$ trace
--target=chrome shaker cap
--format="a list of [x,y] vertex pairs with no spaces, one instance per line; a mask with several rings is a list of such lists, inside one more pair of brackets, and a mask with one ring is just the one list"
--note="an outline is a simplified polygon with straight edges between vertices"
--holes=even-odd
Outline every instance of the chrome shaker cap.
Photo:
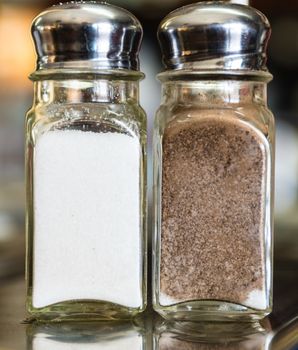
[[124,69],[139,70],[139,60],[138,56],[143,33],[141,25],[137,18],[127,11],[119,7],[110,5],[105,2],[87,1],[72,1],[65,3],[52,6],[34,19],[31,30],[38,57],[37,65],[37,69],[49,69],[62,67],[67,68],[80,68],[88,59],[98,69]]
[[224,73],[228,71],[240,72],[247,71],[267,71],[266,65],[267,57],[266,53],[268,41],[271,33],[270,25],[266,17],[260,12],[248,6],[236,4],[232,4],[226,1],[209,1],[205,2],[200,2],[177,9],[164,18],[159,27],[158,36],[163,56],[163,61],[167,69],[189,69],[193,68],[207,72],[222,71]]

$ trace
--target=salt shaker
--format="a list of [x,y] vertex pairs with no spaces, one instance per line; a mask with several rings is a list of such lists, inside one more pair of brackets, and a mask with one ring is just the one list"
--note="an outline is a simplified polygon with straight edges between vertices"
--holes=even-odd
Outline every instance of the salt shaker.
[[219,1],[195,3],[178,9],[168,15],[160,24],[158,35],[166,70],[158,76],[162,84],[162,102],[156,116],[154,138],[154,207],[155,216],[153,289],[154,309],[168,319],[188,320],[258,320],[270,313],[272,306],[272,256],[274,157],[274,139],[275,135],[274,118],[267,106],[267,84],[272,78],[266,67],[266,50],[271,31],[268,21],[264,15],[251,7]]
[[34,83],[34,105],[27,115],[26,132],[27,203],[27,280],[28,290],[27,309],[35,318],[55,319],[116,319],[130,317],[143,311],[146,304],[146,117],[139,103],[139,82],[143,75],[139,70],[138,54],[142,35],[142,28],[138,20],[129,12],[121,8],[103,3],[73,1],[49,8],[35,19],[32,26],[32,33],[38,57],[37,70],[30,76]]

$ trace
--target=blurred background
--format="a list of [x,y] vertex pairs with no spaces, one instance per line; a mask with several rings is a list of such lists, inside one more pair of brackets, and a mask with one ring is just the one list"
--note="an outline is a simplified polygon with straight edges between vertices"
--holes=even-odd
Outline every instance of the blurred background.
[[[32,101],[33,86],[27,77],[34,70],[35,62],[35,55],[30,33],[31,21],[41,10],[58,1],[36,0],[0,0],[0,179],[0,277],[24,272],[24,212],[25,208],[24,173],[24,132],[24,116]],[[277,123],[276,209],[275,257],[278,262],[290,261],[293,266],[298,262],[298,67],[298,1],[294,0],[275,1],[271,0],[252,0],[251,5],[265,13],[271,21],[273,32],[269,50],[269,68],[275,79],[269,86],[269,104],[276,117]],[[163,69],[156,35],[157,27],[160,21],[169,11],[194,1],[176,0],[110,0],[111,3],[124,7],[133,12],[143,22],[145,35],[141,56],[141,66],[147,77],[142,83],[141,96],[142,105],[148,114],[150,139],[154,114],[160,102],[160,86],[154,76]]]

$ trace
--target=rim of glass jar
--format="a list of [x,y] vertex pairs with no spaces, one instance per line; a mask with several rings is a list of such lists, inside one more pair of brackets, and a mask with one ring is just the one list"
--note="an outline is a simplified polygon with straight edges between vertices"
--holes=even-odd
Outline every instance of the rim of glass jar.
[[43,69],[35,71],[29,75],[29,79],[34,82],[36,81],[49,80],[75,80],[73,79],[81,80],[97,80],[102,79],[111,80],[134,81],[139,81],[145,79],[145,74],[140,71],[136,71],[125,69],[103,69],[81,68],[54,68],[52,69]]
[[175,69],[171,70],[167,70],[162,72],[157,75],[157,79],[162,82],[173,81],[180,81],[187,80],[191,81],[200,80],[235,80],[254,81],[258,81],[268,83],[273,79],[273,75],[267,71],[262,71],[250,70],[252,71],[244,70],[212,70],[208,69],[204,70],[184,69]]

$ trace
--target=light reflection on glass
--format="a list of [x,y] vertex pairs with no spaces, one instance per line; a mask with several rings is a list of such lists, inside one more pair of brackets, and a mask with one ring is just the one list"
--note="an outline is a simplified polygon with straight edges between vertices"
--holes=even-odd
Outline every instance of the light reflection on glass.
[[35,324],[29,325],[27,329],[27,350],[110,350],[146,350],[145,330],[140,326],[129,322],[105,322],[103,323],[75,323]]
[[170,322],[164,322],[155,328],[154,337],[154,350],[268,350],[272,338],[272,334],[269,330],[265,330],[259,323],[202,323],[180,322],[168,323]]

